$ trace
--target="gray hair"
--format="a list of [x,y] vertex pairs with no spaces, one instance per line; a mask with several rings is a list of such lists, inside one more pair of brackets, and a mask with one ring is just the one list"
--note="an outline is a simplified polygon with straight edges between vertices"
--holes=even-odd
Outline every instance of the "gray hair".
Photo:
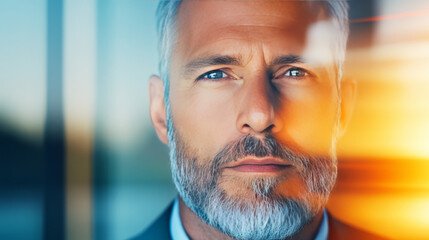
[[[159,60],[160,58],[159,66],[160,76],[164,84],[164,98],[166,106],[167,114],[169,114],[169,103],[168,99],[169,91],[169,73],[170,59],[173,48],[177,40],[177,34],[176,19],[179,8],[183,0],[164,0],[159,3],[156,14],[157,20],[157,28],[159,40]],[[338,70],[337,77],[339,83],[341,81],[343,65],[345,58],[345,53],[348,35],[349,34],[348,11],[348,3],[344,0],[322,0],[326,3],[325,5],[327,13],[331,16],[337,28],[342,34],[339,38],[336,46],[335,53],[337,57],[337,66]]]

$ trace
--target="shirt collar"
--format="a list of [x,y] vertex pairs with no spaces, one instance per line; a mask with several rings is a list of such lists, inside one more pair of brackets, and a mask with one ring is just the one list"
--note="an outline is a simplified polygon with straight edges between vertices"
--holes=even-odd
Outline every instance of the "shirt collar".
[[173,240],[189,240],[189,238],[186,233],[183,226],[180,218],[179,209],[179,202],[177,197],[174,201],[172,210],[170,218],[170,233]]
[[[172,210],[170,218],[170,233],[173,240],[189,240],[189,238],[186,233],[183,226],[180,218],[178,198],[177,197],[174,201]],[[327,240],[328,236],[329,229],[328,226],[328,219],[326,210],[324,210],[323,218],[317,234],[314,240]]]
[[328,222],[328,217],[326,209],[324,209],[322,222],[320,226],[317,234],[314,240],[327,240],[328,238],[329,231]]

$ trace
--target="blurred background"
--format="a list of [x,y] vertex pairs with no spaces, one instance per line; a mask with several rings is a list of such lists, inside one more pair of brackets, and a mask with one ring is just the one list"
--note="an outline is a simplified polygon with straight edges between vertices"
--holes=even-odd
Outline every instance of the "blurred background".
[[[148,226],[176,195],[170,176],[167,149],[156,137],[149,120],[147,87],[149,75],[158,73],[157,44],[154,15],[157,1],[138,0],[0,0],[0,239],[126,239],[138,233]],[[339,167],[339,178],[327,208],[337,217],[351,224],[393,239],[429,239],[429,2],[422,0],[350,0],[351,31],[344,77],[358,81],[358,94],[354,113],[348,131],[338,145]]]

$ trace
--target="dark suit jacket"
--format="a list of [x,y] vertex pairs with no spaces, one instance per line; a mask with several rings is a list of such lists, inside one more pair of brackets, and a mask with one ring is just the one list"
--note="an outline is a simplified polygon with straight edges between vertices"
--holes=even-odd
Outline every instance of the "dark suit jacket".
[[[381,240],[386,239],[368,232],[361,230],[341,222],[328,213],[329,230],[329,234],[328,239],[331,240]],[[129,240],[171,240],[169,223],[173,204],[170,205],[155,222],[139,235]]]

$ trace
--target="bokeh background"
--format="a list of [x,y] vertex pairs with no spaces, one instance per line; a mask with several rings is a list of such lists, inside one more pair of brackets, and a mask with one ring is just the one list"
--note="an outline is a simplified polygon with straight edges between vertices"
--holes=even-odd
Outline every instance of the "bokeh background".
[[[126,239],[143,230],[169,204],[176,194],[170,178],[167,148],[159,142],[151,126],[148,110],[148,79],[151,74],[156,74],[158,63],[154,14],[158,1],[139,0],[0,0],[0,239]],[[355,109],[348,131],[339,143],[339,179],[327,208],[338,218],[351,224],[393,239],[429,239],[429,2],[422,0],[350,0],[351,31],[344,77],[358,81],[358,91]]]

